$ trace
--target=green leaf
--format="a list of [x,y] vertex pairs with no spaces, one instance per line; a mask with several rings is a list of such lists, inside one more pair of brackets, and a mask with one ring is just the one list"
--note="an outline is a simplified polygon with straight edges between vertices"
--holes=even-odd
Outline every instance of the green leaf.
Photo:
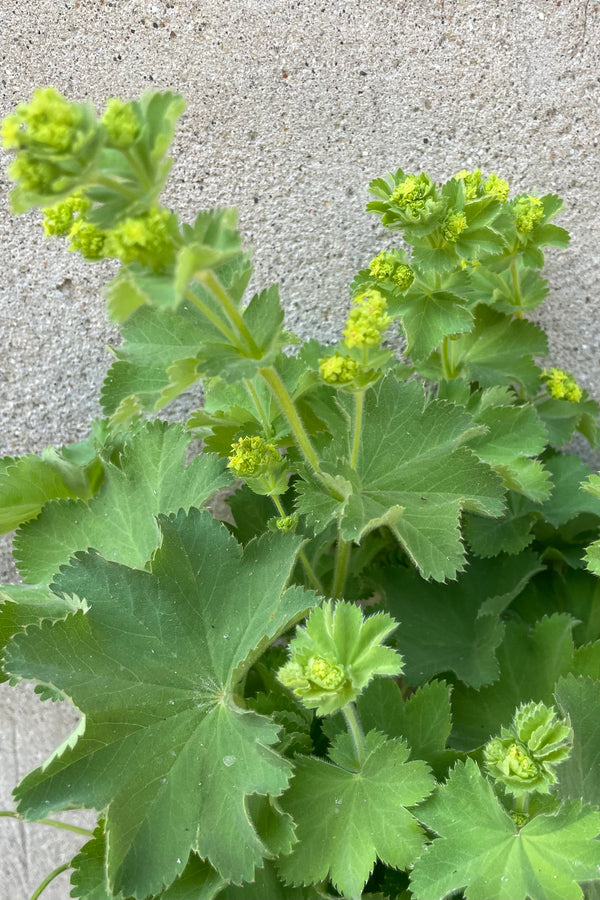
[[45,623],[13,638],[7,656],[7,670],[12,676],[31,678],[62,690],[85,716],[85,721],[66,746],[20,784],[15,793],[21,813],[32,820],[72,805],[106,809],[108,883],[112,892],[143,898],[172,882],[182,872],[191,850],[208,859],[226,880],[249,881],[268,850],[248,816],[245,800],[249,794],[279,795],[287,785],[292,767],[272,750],[279,727],[263,717],[240,707],[236,700],[237,683],[269,644],[303,615],[317,598],[298,588],[285,589],[301,541],[290,535],[267,535],[244,550],[208,512],[192,511],[158,519],[163,539],[148,572],[106,561],[95,553],[78,554],[52,587],[58,593],[85,597],[90,608],[55,623]]
[[472,410],[476,421],[487,428],[486,434],[474,436],[468,443],[481,460],[487,463],[502,476],[506,487],[520,492],[535,502],[541,502],[549,496],[552,486],[549,481],[549,475],[538,460],[529,459],[545,451],[547,439],[547,433],[533,406],[485,405],[485,391],[480,401],[482,408]]
[[[503,508],[503,493],[499,478],[469,450],[460,446],[477,428],[465,410],[443,401],[425,402],[423,387],[415,382],[400,383],[392,376],[387,376],[366,394],[358,459],[355,471],[345,461],[351,457],[350,436],[346,431],[333,434],[333,439],[323,452],[323,471],[336,480],[339,499],[324,493],[321,483],[308,474],[298,485],[298,511],[307,515],[308,524],[318,532],[337,518],[345,540],[358,541],[374,528],[387,525],[426,578],[441,580],[452,578],[463,565],[464,553],[460,538],[459,521],[461,510],[470,509],[489,515],[500,515]],[[352,397],[338,400],[347,405],[349,417],[353,415]]]
[[[71,876],[72,890],[69,896],[85,900],[108,900],[109,890],[106,879],[105,859],[106,853],[106,843],[103,820],[100,820],[92,839],[86,843],[70,863],[73,869]],[[153,897],[153,900],[213,900],[225,882],[211,865],[192,853],[182,873],[171,886]]]
[[509,491],[507,497],[507,508],[504,514],[497,518],[489,518],[470,513],[465,514],[462,521],[463,535],[473,553],[482,558],[490,558],[502,553],[514,555],[524,551],[533,540],[534,536],[531,530],[534,522],[534,516],[527,510],[522,510],[524,498],[515,492]]
[[379,582],[386,595],[385,608],[401,625],[391,640],[404,657],[404,675],[410,685],[420,685],[436,674],[452,670],[464,682],[476,688],[495,680],[499,673],[495,652],[504,635],[504,627],[496,615],[519,593],[530,578],[542,568],[535,554],[525,553],[517,557],[501,557],[492,561],[472,560],[467,571],[459,576],[456,582],[443,585],[425,582],[414,571],[398,567],[382,571]]
[[470,333],[453,339],[454,364],[461,374],[485,388],[516,382],[531,394],[539,389],[540,371],[534,361],[534,357],[547,355],[548,350],[546,336],[539,327],[524,319],[516,320],[481,305],[475,311],[476,324]]
[[118,464],[105,461],[106,476],[101,490],[87,505],[81,501],[61,500],[48,504],[38,519],[21,527],[15,539],[15,557],[23,578],[33,583],[47,583],[75,551],[93,547],[108,558],[136,567],[143,567],[158,544],[159,532],[154,516],[159,513],[175,512],[181,507],[200,506],[222,487],[231,483],[231,476],[224,469],[224,463],[211,455],[196,456],[185,469],[185,456],[190,440],[180,426],[171,426],[159,421],[145,424],[124,449]]
[[241,886],[229,885],[218,894],[217,900],[267,900],[316,900],[320,900],[321,896],[314,887],[296,887],[284,885],[278,876],[274,863],[267,861],[264,867],[256,872],[255,878],[252,883],[246,883]]
[[410,759],[420,759],[426,761],[438,777],[444,775],[449,765],[456,761],[457,753],[445,748],[451,729],[451,712],[450,703],[451,687],[444,682],[434,680],[420,688],[405,701],[396,683],[387,677],[373,680],[358,699],[357,704],[360,720],[365,731],[377,730],[393,738],[404,738],[410,747]]
[[65,454],[68,448],[58,451],[53,448],[46,448],[40,457],[32,454],[14,458],[5,458],[0,461],[0,533],[11,531],[23,523],[35,518],[49,500],[60,498],[79,498],[87,499],[92,496],[101,478],[101,466],[99,473],[95,453],[95,449],[83,465],[70,461]]
[[570,717],[574,733],[574,742],[570,757],[562,763],[558,771],[558,793],[564,799],[581,799],[586,803],[600,805],[600,780],[597,775],[600,769],[600,681],[569,675],[559,680],[555,693],[556,699],[564,714]]
[[[57,619],[65,617],[68,613],[84,608],[85,604],[73,597],[60,597],[50,591],[48,587],[41,585],[34,585],[11,584],[0,586],[0,657],[7,643],[14,634],[32,624],[36,624],[45,619]],[[6,677],[0,669],[0,682],[6,681]]]
[[570,616],[557,614],[540,620],[532,629],[523,623],[507,622],[504,641],[496,651],[501,674],[495,683],[476,690],[460,683],[455,686],[452,698],[454,729],[450,745],[458,749],[469,751],[481,745],[511,722],[516,707],[527,701],[541,701],[552,706],[554,689],[559,678],[570,670],[573,660],[574,649],[571,633],[574,622]]
[[411,878],[411,887],[415,900],[439,900],[464,888],[467,900],[581,900],[583,894],[577,883],[596,877],[600,863],[600,843],[594,840],[600,829],[600,812],[577,802],[566,803],[553,815],[537,815],[519,830],[494,794],[492,788],[472,760],[456,765],[448,779],[418,811],[419,819],[439,836],[416,863]]
[[596,442],[597,424],[599,409],[597,402],[589,398],[585,391],[582,398],[579,402],[550,397],[544,398],[536,404],[536,411],[544,423],[548,432],[548,441],[551,446],[559,448],[570,440],[576,430],[581,432],[594,446]]
[[442,339],[446,335],[469,331],[473,324],[473,316],[458,296],[446,291],[437,291],[425,292],[423,284],[411,287],[396,303],[390,305],[390,313],[401,317],[403,326],[407,337],[407,354],[416,359],[426,358],[439,344]]
[[320,882],[329,876],[336,888],[344,896],[359,898],[377,857],[393,867],[406,868],[420,852],[423,842],[423,833],[406,807],[420,802],[431,792],[433,780],[425,763],[421,761],[408,762],[408,748],[402,740],[388,740],[376,731],[366,736],[366,755],[361,763],[350,766],[351,747],[348,734],[336,737],[330,754],[333,763],[314,758],[297,758],[294,779],[280,803],[296,822],[298,841],[290,856],[279,858],[279,870],[285,881],[295,884]]
[[580,489],[581,484],[590,474],[590,469],[578,456],[567,454],[558,453],[550,455],[545,460],[545,465],[549,472],[554,488],[549,499],[541,504],[529,504],[528,508],[536,513],[556,529],[583,513],[589,513],[595,516],[600,524],[600,497]]

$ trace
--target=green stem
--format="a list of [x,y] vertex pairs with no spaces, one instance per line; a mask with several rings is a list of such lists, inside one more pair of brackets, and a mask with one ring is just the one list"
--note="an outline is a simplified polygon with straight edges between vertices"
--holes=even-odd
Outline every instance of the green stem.
[[262,352],[254,340],[245,322],[241,313],[227,291],[212,271],[207,270],[197,274],[196,277],[213,295],[221,304],[230,321],[236,328],[241,337],[245,340],[248,349],[252,357],[259,360],[262,356]]
[[442,340],[441,353],[441,358],[444,376],[446,380],[453,379],[456,375],[453,362],[453,347],[450,336],[446,335]]
[[515,304],[518,307],[515,312],[515,316],[518,318],[523,318],[523,311],[521,307],[522,299],[520,289],[520,284],[516,259],[511,262],[511,273],[513,285],[513,296]]
[[143,187],[147,189],[151,188],[153,184],[153,180],[143,163],[133,149],[122,149],[121,151],[131,167],[134,173]]
[[316,473],[320,473],[320,462],[297,411],[293,401],[275,368],[271,366],[260,369],[259,373],[269,386],[276,398],[291,428],[295,440],[299,448],[310,465]]
[[[319,580],[303,550],[300,550],[298,555],[304,567],[306,573],[315,590],[322,595],[324,594],[323,588]],[[285,517],[287,514],[277,495],[270,495],[278,512],[281,517]]]
[[125,198],[132,201],[136,201],[140,199],[139,194],[135,191],[127,188],[117,180],[108,176],[97,173],[95,173],[93,177],[93,184],[99,185],[119,194]]
[[184,295],[186,299],[195,305],[202,313],[223,335],[234,347],[238,347],[236,336],[222,320],[201,300],[190,290],[186,290]]
[[364,733],[357,713],[354,704],[350,701],[342,710],[347,726],[355,748],[358,763],[362,767],[366,758],[366,749]]
[[338,531],[338,539],[336,551],[334,574],[333,583],[331,591],[331,595],[332,599],[340,599],[343,595],[349,566],[351,551],[351,542],[344,540]]
[[[47,819],[35,820],[27,824],[40,824],[55,827],[61,829],[67,830],[90,837],[94,836],[92,831],[69,824],[46,818]],[[8,817],[13,818],[19,821],[26,822],[21,815],[12,811],[0,811],[0,817]]]
[[362,426],[364,403],[365,390],[355,393],[355,407],[354,430],[352,447],[350,461],[350,465],[352,469],[356,468],[360,446]]
[[524,793],[516,798],[515,803],[515,812],[520,814],[527,815],[528,810],[529,806],[530,797],[529,793]]
[[244,379],[244,384],[255,406],[258,415],[261,421],[265,435],[268,438],[272,435],[272,429],[268,417],[263,407],[257,392],[251,380],[249,379]]
[[37,900],[48,885],[60,874],[70,868],[70,863],[65,863],[52,871],[41,883],[31,896],[30,900]]

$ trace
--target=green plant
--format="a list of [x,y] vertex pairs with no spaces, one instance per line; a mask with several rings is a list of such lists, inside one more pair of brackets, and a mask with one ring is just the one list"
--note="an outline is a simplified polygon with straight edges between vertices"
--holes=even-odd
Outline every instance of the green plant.
[[[371,210],[412,249],[384,249],[356,276],[343,338],[332,348],[287,332],[276,286],[243,301],[251,270],[230,209],[201,212],[191,226],[160,205],[174,125],[184,106],[178,95],[149,93],[139,102],[110,101],[103,116],[47,87],[3,121],[4,144],[15,150],[13,209],[43,208],[45,233],[70,236],[70,248],[90,259],[119,258],[123,266],[107,289],[109,314],[124,334],[101,393],[104,413],[84,442],[0,463],[0,525],[16,532],[13,551],[24,583],[2,587],[0,618],[4,679],[34,679],[42,699],[72,703],[85,717],[71,740],[15,788],[16,816],[39,822],[54,811],[83,806],[99,810],[98,828],[71,862],[72,896],[83,900],[374,897],[429,899],[461,894],[469,900],[596,897],[600,870],[600,726],[600,551],[600,481],[577,456],[560,450],[576,431],[596,443],[598,407],[566,372],[536,365],[548,350],[543,330],[524,316],[546,297],[543,246],[566,247],[569,235],[551,221],[562,206],[557,196],[510,195],[504,179],[464,170],[443,184],[400,170],[371,184]],[[202,378],[205,403],[181,426],[147,418]],[[206,506],[225,487],[230,519],[220,523]],[[394,324],[406,338],[403,353],[393,351]],[[191,439],[203,439],[204,453],[189,457]]]

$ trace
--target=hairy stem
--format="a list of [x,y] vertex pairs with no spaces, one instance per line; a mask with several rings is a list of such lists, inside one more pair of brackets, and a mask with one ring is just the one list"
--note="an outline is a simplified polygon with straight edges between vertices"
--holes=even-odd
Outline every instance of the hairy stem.
[[441,348],[441,358],[444,376],[447,381],[456,377],[456,373],[454,365],[453,354],[453,346],[451,338],[447,335],[443,337]]
[[355,406],[354,429],[353,438],[350,461],[351,468],[355,469],[357,464],[360,447],[363,415],[365,391],[363,390],[355,393]]
[[356,753],[358,764],[362,767],[366,757],[366,750],[365,739],[363,731],[354,703],[351,702],[341,709],[348,727],[348,731],[352,739]]
[[248,350],[251,356],[256,359],[260,358],[262,354],[260,349],[255,342],[246,324],[240,311],[237,307],[227,291],[213,272],[209,270],[196,274],[197,280],[201,282],[213,295],[221,304],[223,309],[231,323],[236,329],[245,342]]
[[259,369],[261,375],[273,392],[291,428],[295,441],[309,464],[316,473],[320,472],[320,462],[302,422],[293,401],[275,368],[271,366]]
[[215,313],[201,300],[190,290],[186,290],[184,295],[187,300],[195,305],[202,313],[223,335],[234,347],[237,347],[237,340],[235,335],[231,329],[221,320],[219,316]]
[[31,896],[30,900],[37,900],[48,885],[59,875],[70,868],[70,863],[65,863],[52,871],[41,883]]
[[253,402],[261,422],[267,439],[272,435],[272,429],[268,417],[264,409],[257,392],[251,380],[249,379],[244,379],[244,384]]
[[[323,595],[324,593],[321,583],[313,569],[304,551],[300,549],[298,556],[302,563],[309,580],[314,588],[319,594]],[[277,495],[270,495],[273,502],[280,516],[284,518],[287,514]]]
[[336,551],[334,574],[333,582],[330,596],[334,599],[342,598],[345,586],[349,565],[351,553],[351,542],[344,540],[338,531],[338,539]]
[[121,195],[126,199],[133,201],[136,201],[140,199],[137,192],[128,188],[119,181],[109,176],[98,173],[95,173],[93,177],[93,184],[101,186]]

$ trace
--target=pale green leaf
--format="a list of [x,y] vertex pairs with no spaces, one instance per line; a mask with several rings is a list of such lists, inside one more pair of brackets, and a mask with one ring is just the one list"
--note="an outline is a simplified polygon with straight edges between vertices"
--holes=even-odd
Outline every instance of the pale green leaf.
[[108,883],[112,892],[143,898],[175,880],[184,868],[191,850],[208,859],[226,880],[248,881],[269,851],[247,814],[246,799],[249,794],[279,795],[286,787],[292,767],[272,750],[279,728],[268,719],[237,706],[235,687],[262,649],[302,616],[317,598],[295,587],[285,590],[301,540],[289,535],[267,535],[244,550],[208,512],[193,511],[159,519],[163,539],[148,572],[107,561],[95,553],[78,554],[68,568],[63,568],[53,588],[57,593],[85,597],[90,608],[54,623],[45,622],[12,639],[5,668],[12,675],[60,688],[85,716],[85,722],[61,752],[27,777],[15,791],[21,813],[32,820],[72,805],[106,809]]
[[418,811],[419,820],[439,836],[416,863],[411,876],[411,887],[415,900],[439,900],[464,888],[466,900],[580,900],[584,895],[577,883],[596,877],[600,863],[600,843],[594,839],[600,830],[600,812],[575,801],[566,803],[551,815],[537,814],[519,830],[494,794],[492,787],[472,760],[456,765],[448,779]]
[[388,740],[378,732],[370,732],[366,739],[366,753],[362,762],[348,766],[352,754],[348,735],[340,735],[335,740],[330,754],[333,762],[312,758],[297,758],[294,779],[280,802],[297,824],[298,841],[290,856],[280,858],[279,869],[284,880],[292,884],[320,882],[329,876],[337,889],[346,897],[359,897],[377,858],[394,867],[407,868],[419,853],[423,843],[423,833],[407,807],[421,802],[432,790],[433,780],[425,763],[421,761],[408,761],[408,748],[401,739]]
[[574,742],[570,757],[559,766],[558,773],[558,794],[565,799],[581,799],[585,802],[600,806],[600,681],[587,677],[576,677],[569,675],[559,680],[555,693],[556,699],[564,714],[570,717],[574,733]]

